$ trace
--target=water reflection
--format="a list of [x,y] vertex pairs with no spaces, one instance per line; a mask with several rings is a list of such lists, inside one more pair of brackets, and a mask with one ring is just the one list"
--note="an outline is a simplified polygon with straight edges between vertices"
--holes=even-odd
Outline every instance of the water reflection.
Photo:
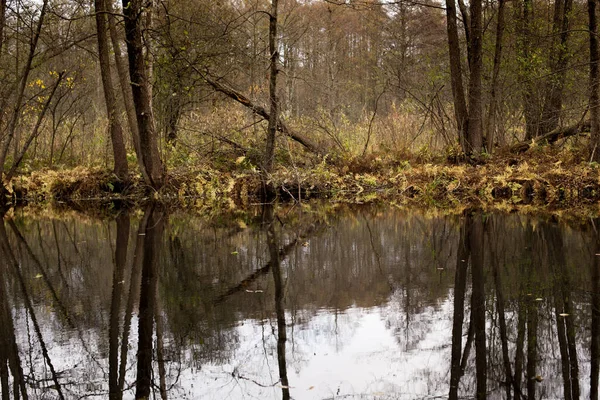
[[468,211],[461,216],[443,217],[376,208],[339,209],[336,214],[267,208],[243,219],[205,219],[182,214],[167,215],[160,207],[152,206],[138,214],[123,213],[111,221],[10,217],[0,223],[0,371],[2,399],[81,398],[231,398],[314,399],[337,398],[559,398],[597,398],[600,366],[600,223],[595,220],[568,224],[520,215],[497,215]]

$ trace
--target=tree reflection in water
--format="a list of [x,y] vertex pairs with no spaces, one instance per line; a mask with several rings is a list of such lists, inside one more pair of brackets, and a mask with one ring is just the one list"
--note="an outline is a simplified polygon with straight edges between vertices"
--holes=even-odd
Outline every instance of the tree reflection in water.
[[149,207],[140,218],[123,213],[111,221],[9,217],[0,226],[0,379],[2,398],[145,398],[284,398],[375,397],[409,399],[420,397],[479,398],[597,398],[600,367],[600,243],[597,221],[569,224],[519,215],[495,215],[470,211],[459,217],[429,216],[385,209],[342,210],[325,218],[317,213],[298,215],[269,207],[244,221],[195,218],[178,213],[168,216],[158,207]]

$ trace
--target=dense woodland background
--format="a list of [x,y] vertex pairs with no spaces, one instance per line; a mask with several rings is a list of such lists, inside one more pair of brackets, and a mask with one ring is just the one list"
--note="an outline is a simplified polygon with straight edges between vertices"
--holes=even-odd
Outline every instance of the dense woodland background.
[[[410,153],[482,156],[517,143],[560,133],[575,134],[592,130],[592,138],[598,137],[596,1],[552,0],[445,1],[297,0],[257,0],[125,1],[5,0],[0,1],[0,160],[5,184],[17,174],[46,167],[107,166],[123,181],[138,168],[148,185],[161,187],[166,171],[212,163],[225,167],[235,162],[249,164],[267,173],[280,162],[302,166],[310,160],[322,163],[323,159],[386,156],[401,158]],[[590,161],[600,155],[595,149],[596,139],[575,138],[576,145],[589,146]]]

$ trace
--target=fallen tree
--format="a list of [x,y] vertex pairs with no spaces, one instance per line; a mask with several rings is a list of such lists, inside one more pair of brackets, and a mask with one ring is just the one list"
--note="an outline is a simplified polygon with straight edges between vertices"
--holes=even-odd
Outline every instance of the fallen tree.
[[534,142],[543,143],[545,142],[551,144],[562,138],[565,138],[576,135],[580,133],[589,132],[591,125],[589,120],[588,120],[566,127],[560,127],[538,137],[531,141],[525,141],[514,144],[508,149],[512,153],[522,153],[528,150]]
[[[267,120],[271,117],[265,108],[252,102],[249,98],[244,95],[230,86],[215,79],[195,68],[196,72],[200,74],[213,89],[227,96],[248,108],[254,113]],[[325,155],[325,152],[309,139],[306,137],[292,130],[279,118],[277,124],[277,130],[286,136],[302,145],[307,151],[320,155]]]

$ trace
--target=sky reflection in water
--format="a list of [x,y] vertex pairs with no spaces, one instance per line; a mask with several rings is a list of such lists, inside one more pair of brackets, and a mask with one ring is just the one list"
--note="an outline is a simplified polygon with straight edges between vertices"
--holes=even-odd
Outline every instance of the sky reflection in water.
[[174,399],[325,399],[329,398],[392,399],[474,397],[485,398],[587,398],[597,385],[600,326],[600,256],[600,240],[596,232],[597,220],[567,224],[519,215],[484,215],[479,213],[442,217],[382,208],[340,209],[326,217],[316,214],[293,215],[285,210],[259,210],[242,224],[239,219],[210,220],[183,214],[166,215],[161,209],[149,207],[141,217],[120,216],[115,222],[74,218],[7,218],[0,230],[2,261],[0,371],[3,396],[27,393],[28,398],[132,398],[149,393]]

